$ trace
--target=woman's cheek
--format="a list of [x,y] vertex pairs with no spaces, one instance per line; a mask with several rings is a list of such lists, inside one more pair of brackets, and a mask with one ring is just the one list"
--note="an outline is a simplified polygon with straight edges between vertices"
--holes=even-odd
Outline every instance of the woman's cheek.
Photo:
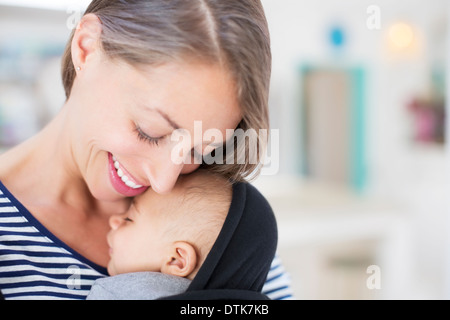
[[188,174],[193,172],[199,168],[200,166],[200,164],[185,164],[182,169],[181,172],[181,174]]

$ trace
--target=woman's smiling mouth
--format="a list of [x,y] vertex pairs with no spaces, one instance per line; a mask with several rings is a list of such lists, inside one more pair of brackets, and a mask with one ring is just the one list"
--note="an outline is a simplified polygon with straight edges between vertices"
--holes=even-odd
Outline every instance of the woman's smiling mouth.
[[114,165],[117,171],[118,176],[119,176],[126,185],[134,189],[138,189],[144,187],[141,185],[139,185],[135,183],[133,178],[131,178],[123,172],[126,170],[122,168],[120,164],[114,156],[112,158],[114,162]]
[[118,161],[111,153],[108,154],[109,166],[109,174],[111,182],[115,190],[121,194],[128,197],[134,197],[141,194],[149,188],[140,184],[136,180]]

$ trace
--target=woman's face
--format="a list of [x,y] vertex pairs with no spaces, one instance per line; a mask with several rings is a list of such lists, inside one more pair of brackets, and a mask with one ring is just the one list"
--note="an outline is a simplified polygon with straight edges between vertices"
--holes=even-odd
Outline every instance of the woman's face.
[[[158,193],[167,193],[172,189],[179,175],[193,172],[200,165],[190,164],[178,164],[172,160],[172,150],[180,142],[171,140],[172,133],[177,129],[182,129],[192,138],[183,140],[183,153],[190,157],[191,153],[206,154],[212,151],[209,141],[202,141],[203,133],[209,129],[219,129],[225,141],[227,129],[235,129],[242,118],[236,95],[234,84],[228,72],[219,66],[194,63],[174,63],[155,67],[135,68],[125,63],[108,59],[99,53],[90,56],[81,70],[77,74],[68,105],[73,158],[93,196],[98,200],[115,201],[128,197],[133,197],[143,193],[149,186]],[[194,121],[201,121],[201,132],[194,132]],[[213,141],[218,144],[224,141]]]

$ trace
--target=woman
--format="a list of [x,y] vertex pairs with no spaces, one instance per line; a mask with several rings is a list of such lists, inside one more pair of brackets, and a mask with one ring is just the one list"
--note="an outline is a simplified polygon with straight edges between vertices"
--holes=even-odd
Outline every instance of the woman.
[[[225,141],[214,141],[216,151],[195,132],[195,121],[201,121],[203,133],[210,129],[219,130],[224,138],[228,129],[268,129],[267,101],[271,60],[268,28],[259,0],[222,1],[198,0],[143,1],[135,0],[93,0],[68,43],[63,60],[63,79],[67,100],[60,112],[51,123],[38,134],[0,157],[0,212],[4,220],[0,222],[0,288],[6,298],[54,298],[83,299],[95,279],[106,274],[104,267],[109,259],[106,235],[109,230],[108,220],[111,216],[125,212],[132,198],[151,188],[160,193],[170,192],[180,174],[189,174],[200,166],[189,158],[218,152],[226,158]],[[243,179],[259,167],[247,160],[245,164],[210,165],[206,167],[237,181]],[[171,154],[176,143],[170,136],[180,128],[192,138],[182,146],[187,158],[181,163],[172,161]],[[278,269],[277,277],[285,275]]]

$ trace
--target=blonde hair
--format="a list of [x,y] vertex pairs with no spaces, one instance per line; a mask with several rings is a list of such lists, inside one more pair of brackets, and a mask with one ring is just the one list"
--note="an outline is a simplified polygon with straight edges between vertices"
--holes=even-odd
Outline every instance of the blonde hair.
[[[120,59],[132,65],[158,65],[177,60],[192,59],[206,63],[217,63],[227,67],[234,79],[243,118],[238,127],[244,130],[252,130],[269,129],[268,96],[271,71],[271,55],[269,31],[263,8],[259,0],[93,0],[85,12],[95,14],[102,22],[101,46],[107,57]],[[235,181],[240,181],[261,169],[261,160],[258,151],[256,163],[248,158],[245,141],[237,145],[233,144],[234,154],[245,154],[244,164],[232,163],[205,165],[208,169],[219,173]],[[71,47],[74,31],[65,50],[62,63],[62,77],[67,99],[69,98],[76,74],[72,60]],[[223,154],[225,160],[230,151],[225,147],[215,151]],[[258,150],[265,147],[266,141],[257,140]]]

